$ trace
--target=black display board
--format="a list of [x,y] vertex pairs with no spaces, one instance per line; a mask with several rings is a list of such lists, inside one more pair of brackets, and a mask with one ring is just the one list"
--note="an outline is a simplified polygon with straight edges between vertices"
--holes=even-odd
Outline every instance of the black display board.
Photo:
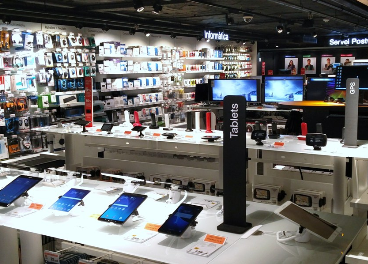
[[223,200],[224,212],[224,222],[217,227],[218,230],[228,232],[240,234],[243,233],[253,226],[246,221],[246,163],[247,159],[246,142],[246,99],[242,96],[226,96],[224,99],[224,105],[223,110],[224,114],[223,129],[224,140],[223,141],[223,186],[224,196]]
[[359,78],[348,78],[346,81],[346,90],[345,113],[345,119],[344,146],[348,146],[352,147],[357,146],[358,124],[358,120],[359,86]]

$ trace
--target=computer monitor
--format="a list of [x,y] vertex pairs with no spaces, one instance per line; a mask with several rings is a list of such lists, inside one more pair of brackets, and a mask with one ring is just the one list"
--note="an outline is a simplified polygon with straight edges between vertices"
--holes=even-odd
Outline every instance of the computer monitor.
[[247,102],[261,102],[260,89],[260,79],[215,79],[210,81],[211,85],[210,94],[210,101],[217,102],[223,101],[225,96],[230,95],[240,95],[245,97]]
[[368,66],[339,66],[337,67],[336,78],[336,89],[346,89],[346,80],[349,78],[359,78],[359,89],[362,90],[368,90]]
[[210,85],[211,84],[205,83],[203,84],[196,84],[195,91],[195,102],[206,102],[210,101],[209,95]]
[[264,103],[275,103],[289,101],[304,101],[304,85],[305,77],[301,75],[292,75],[288,76],[265,76],[264,85]]
[[330,91],[335,89],[335,78],[326,78],[316,77],[312,77],[307,79],[306,94],[306,100],[312,100],[321,101],[325,100],[325,99],[327,95]]

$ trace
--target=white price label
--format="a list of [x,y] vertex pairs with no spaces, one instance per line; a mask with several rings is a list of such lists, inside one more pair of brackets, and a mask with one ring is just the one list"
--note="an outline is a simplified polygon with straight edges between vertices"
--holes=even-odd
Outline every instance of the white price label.
[[59,264],[60,262],[60,253],[49,251],[45,250],[44,253],[44,260],[48,262],[46,263],[52,263]]

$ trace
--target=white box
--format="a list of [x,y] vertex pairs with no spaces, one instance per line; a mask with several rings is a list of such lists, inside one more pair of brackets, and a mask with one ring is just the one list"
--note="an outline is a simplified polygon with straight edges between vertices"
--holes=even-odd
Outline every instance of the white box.
[[138,48],[133,48],[133,51],[132,56],[139,56],[140,54],[140,49]]
[[278,204],[283,200],[280,200],[279,194],[284,193],[282,189],[282,186],[275,185],[261,184],[254,184],[253,187],[253,194],[252,192],[253,201],[258,202],[260,202],[270,204]]
[[139,105],[140,103],[140,98],[138,97],[133,97],[133,105]]
[[325,193],[324,191],[312,190],[300,189],[298,189],[293,192],[291,200],[298,205],[302,207],[314,209],[313,210],[319,211],[323,210],[326,204],[326,200]]
[[133,84],[135,88],[140,88],[141,86],[141,81],[139,80],[135,80],[134,79]]
[[147,55],[147,47],[145,46],[141,46],[139,47],[140,51],[139,49],[140,53],[140,55],[144,55],[142,56]]
[[214,195],[214,193],[210,190],[214,189],[215,185],[216,184],[212,181],[205,180],[199,179],[196,179],[188,181],[188,185],[190,181],[191,182],[192,182],[194,187],[193,192],[198,193],[200,193],[210,195]]

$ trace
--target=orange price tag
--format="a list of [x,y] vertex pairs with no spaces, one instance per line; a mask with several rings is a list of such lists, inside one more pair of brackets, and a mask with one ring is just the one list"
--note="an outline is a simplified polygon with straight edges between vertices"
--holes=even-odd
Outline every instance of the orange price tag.
[[29,208],[39,210],[43,208],[43,205],[42,204],[32,203],[29,207]]
[[283,142],[275,142],[274,145],[276,147],[280,147],[284,146],[285,143]]
[[99,129],[96,129],[96,132],[101,132],[103,130]]
[[96,219],[98,219],[100,216],[100,214],[93,214],[89,217]]
[[154,138],[155,137],[158,137],[162,134],[158,133],[153,133]]
[[225,243],[226,239],[225,237],[218,236],[207,234],[204,240],[205,242],[209,242],[217,244],[221,244],[221,245]]
[[144,228],[144,229],[157,232],[158,230],[161,226],[161,225],[154,224],[150,223],[147,223]]
[[131,133],[131,131],[124,131],[124,134],[130,135]]
[[191,135],[187,135],[184,137],[189,138],[193,138],[193,136]]

